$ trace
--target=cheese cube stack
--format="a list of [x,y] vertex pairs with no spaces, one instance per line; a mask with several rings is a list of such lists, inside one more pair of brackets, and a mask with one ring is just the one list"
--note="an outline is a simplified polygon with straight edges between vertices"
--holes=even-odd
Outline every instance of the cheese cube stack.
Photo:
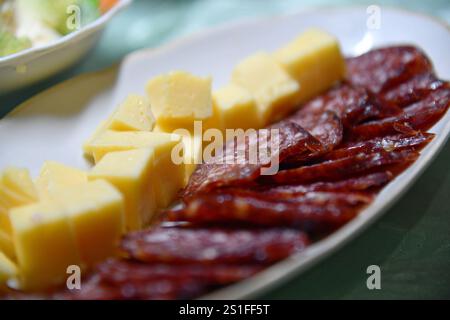
[[36,181],[36,186],[38,190],[41,197],[49,197],[59,191],[71,186],[76,186],[87,182],[87,174],[83,171],[76,168],[70,167],[55,161],[46,161],[41,168],[40,173]]
[[150,80],[146,87],[147,93],[149,97],[152,109],[158,125],[167,129],[190,128],[195,120],[205,121],[212,116],[211,78],[205,78],[197,77],[186,72],[178,71],[167,74],[158,76]]
[[4,254],[5,253],[0,252],[0,290],[6,283],[9,279],[14,278],[15,278],[18,272],[16,264]]
[[288,44],[275,52],[274,57],[289,73],[300,85],[300,89],[298,93],[298,102],[304,102],[327,89],[345,76],[345,61],[340,51],[339,44],[336,38],[326,32],[319,29],[314,28],[308,30]]
[[77,265],[82,268],[93,263],[98,262],[115,253],[115,248],[124,229],[124,214],[123,197],[114,187],[105,181],[99,180],[94,182],[86,182],[78,186],[70,187],[56,191],[52,196],[37,203],[12,209],[10,215],[13,233],[13,242],[16,253],[19,272],[20,288],[27,290],[38,290],[62,283],[67,276],[66,272],[69,265]]
[[98,180],[91,182],[87,182],[81,185],[66,188],[61,190],[55,194],[55,201],[59,202],[69,220],[80,256],[82,263],[86,266],[91,266],[115,254],[119,239],[125,231],[125,212],[123,195],[109,183],[104,180]]
[[231,83],[216,91],[213,95],[213,105],[214,113],[219,115],[222,130],[229,129],[239,129],[260,128],[263,124],[256,102],[249,90],[242,86],[232,83]]
[[172,150],[177,144],[182,143],[181,138],[177,141],[167,141],[159,146],[108,153],[99,161],[89,174],[89,179],[93,180],[98,179],[105,179],[115,186],[124,195],[125,207],[125,217],[127,230],[136,230],[141,228],[148,224],[153,218],[158,208],[166,208],[174,199],[178,191],[183,187],[185,174],[184,167],[182,164],[175,164],[172,160]]
[[155,153],[153,149],[149,148],[147,149],[137,149],[133,150],[108,153],[102,160],[98,162],[89,175],[89,180],[101,179],[105,179],[115,186],[124,195],[125,211],[125,222],[127,230],[136,230],[144,226],[144,224],[151,220],[153,214],[157,208],[154,182],[152,178],[153,168],[155,157]]
[[232,82],[233,82],[247,89],[253,96],[258,106],[261,117],[264,123],[272,122],[281,118],[291,110],[296,103],[296,96],[300,88],[299,84],[288,73],[270,54],[261,52],[253,55],[245,59],[237,65],[232,74]]

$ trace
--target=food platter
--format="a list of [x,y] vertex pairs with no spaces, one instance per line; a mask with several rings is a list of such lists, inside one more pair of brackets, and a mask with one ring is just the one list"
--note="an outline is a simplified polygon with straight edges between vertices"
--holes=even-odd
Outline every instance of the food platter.
[[[188,38],[155,50],[146,50],[132,54],[119,66],[97,73],[84,75],[61,84],[27,101],[0,121],[0,134],[12,138],[0,140],[0,148],[3,152],[0,161],[1,167],[11,164],[28,167],[35,176],[42,162],[49,158],[83,169],[89,168],[90,164],[83,156],[79,147],[102,118],[128,93],[143,93],[145,81],[155,75],[175,69],[180,69],[203,75],[211,74],[214,78],[214,86],[223,85],[228,78],[233,65],[242,57],[259,50],[272,50],[309,26],[318,26],[336,35],[346,55],[356,55],[382,45],[411,43],[423,49],[433,62],[438,76],[445,79],[450,78],[450,63],[445,57],[450,42],[441,40],[450,38],[447,28],[426,17],[391,9],[383,9],[381,29],[369,30],[366,25],[367,15],[365,8],[327,9],[297,13],[292,15],[240,23]],[[373,203],[358,216],[339,230],[300,253],[276,264],[251,278],[211,294],[205,297],[218,299],[235,298],[248,298],[281,283],[293,276],[300,273],[338,249],[362,231],[385,212],[412,184],[429,164],[443,146],[450,133],[450,116],[448,112],[430,131],[436,134],[435,138],[423,151],[418,160],[380,193]],[[409,32],[413,26],[421,31],[413,34]],[[344,21],[354,21],[351,26]]]

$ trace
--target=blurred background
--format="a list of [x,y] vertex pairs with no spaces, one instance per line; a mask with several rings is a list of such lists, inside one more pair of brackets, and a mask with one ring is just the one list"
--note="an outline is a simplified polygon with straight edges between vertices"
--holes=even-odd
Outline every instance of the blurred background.
[[[444,219],[450,212],[443,212],[440,203],[448,201],[450,178],[448,171],[450,152],[444,152],[418,181],[412,189],[375,225],[345,248],[321,264],[285,285],[266,294],[262,298],[421,298],[450,297],[450,273],[449,218]],[[450,0],[394,0],[390,1],[326,0],[134,0],[132,4],[110,22],[97,46],[81,61],[69,69],[35,85],[9,94],[0,95],[0,118],[19,104],[35,94],[64,80],[86,72],[100,70],[119,62],[127,53],[143,48],[156,47],[175,39],[223,24],[239,20],[294,12],[314,7],[360,5],[365,6],[374,5],[396,7],[431,15],[450,24]],[[382,290],[369,291],[366,287],[365,265],[380,264],[383,271]],[[429,235],[438,229],[448,231],[444,234],[436,233],[431,239]],[[417,261],[412,266],[410,261]]]

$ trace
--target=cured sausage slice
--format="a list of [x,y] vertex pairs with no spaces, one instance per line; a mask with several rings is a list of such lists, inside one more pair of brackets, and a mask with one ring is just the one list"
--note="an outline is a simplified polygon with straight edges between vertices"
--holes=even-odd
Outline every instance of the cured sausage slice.
[[191,222],[195,224],[240,224],[262,226],[272,226],[293,227],[301,229],[311,234],[316,234],[336,229],[354,217],[357,208],[369,203],[373,198],[369,195],[345,193],[340,194],[320,192],[313,192],[298,197],[293,193],[279,193],[280,197],[270,197],[262,193],[257,193],[238,194],[221,192],[220,194],[209,194],[196,197],[187,203],[185,207],[177,210],[169,211],[168,218],[172,220],[182,220]]
[[364,54],[354,58],[347,59],[347,77],[350,83],[355,86],[360,86],[365,88],[376,94],[392,88],[403,82],[408,80],[416,75],[433,71],[431,63],[426,56],[420,49],[410,46],[397,46],[395,47],[389,47],[372,50]]
[[382,95],[383,99],[400,107],[404,107],[416,102],[422,99],[432,92],[436,90],[445,86],[446,84],[445,82],[436,78],[436,76],[431,73],[425,73],[414,77],[398,86],[387,91]]
[[389,165],[409,163],[417,159],[419,154],[415,151],[403,150],[404,151],[381,152],[377,152],[369,154],[360,154],[353,156],[340,159],[327,161],[319,164],[281,171],[274,176],[266,177],[269,181],[280,184],[299,184],[323,181],[333,181],[340,180],[370,171],[377,168],[382,168]]
[[393,136],[379,137],[365,141],[349,143],[338,149],[332,151],[322,157],[321,160],[330,160],[343,158],[357,155],[361,153],[370,153],[382,151],[386,151],[388,152],[396,150],[402,150],[406,149],[417,150],[429,143],[434,137],[434,133],[418,132],[414,134],[402,134]]
[[[261,173],[263,167],[269,166],[271,159],[261,157],[258,151],[258,157],[252,162],[249,155],[251,150],[259,150],[259,146],[263,145],[270,146],[271,142],[267,143],[272,136],[264,134],[260,129],[257,135],[251,136],[240,142],[235,140],[227,142],[224,152],[218,156],[210,163],[200,164],[191,177],[188,185],[182,193],[182,197],[187,197],[196,192],[202,191],[205,192],[217,187],[248,184],[254,181]],[[298,124],[291,121],[282,121],[270,127],[269,129],[277,129],[279,133],[278,140],[274,138],[274,141],[280,141],[274,150],[270,150],[270,158],[278,156],[278,161],[282,161],[294,153],[299,158],[306,158],[308,155],[316,153],[322,149],[322,144]],[[238,152],[238,150],[244,150],[244,152]],[[245,147],[241,145],[245,143]]]
[[97,266],[97,271],[103,282],[113,284],[124,284],[145,281],[159,281],[163,280],[167,281],[178,282],[199,281],[209,286],[226,285],[249,277],[262,270],[263,266],[254,264],[252,265],[228,265],[224,264],[212,265],[205,265],[201,264],[189,265],[157,264],[148,264],[135,261],[120,259],[111,259]]
[[247,230],[196,228],[192,229],[182,228],[158,228],[127,234],[121,244],[122,249],[133,259],[146,262],[215,264],[234,263],[242,264],[249,263],[269,264],[285,258],[294,253],[303,250],[309,243],[307,235],[301,231],[288,229]]
[[359,125],[352,129],[351,136],[353,140],[366,140],[374,137],[390,135],[401,133],[411,133],[417,130],[427,130],[442,117],[450,106],[450,88],[444,87],[433,92],[424,99],[405,108],[403,113],[400,115],[370,122]]

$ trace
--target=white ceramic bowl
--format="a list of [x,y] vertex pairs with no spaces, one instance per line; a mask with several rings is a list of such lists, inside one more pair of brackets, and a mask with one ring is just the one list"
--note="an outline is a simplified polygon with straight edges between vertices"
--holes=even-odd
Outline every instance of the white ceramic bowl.
[[119,0],[117,4],[110,10],[88,25],[80,29],[46,45],[34,47],[0,58],[0,94],[17,89],[36,82],[55,74],[72,65],[83,57],[97,42],[107,22],[118,12],[130,4],[132,0]]

